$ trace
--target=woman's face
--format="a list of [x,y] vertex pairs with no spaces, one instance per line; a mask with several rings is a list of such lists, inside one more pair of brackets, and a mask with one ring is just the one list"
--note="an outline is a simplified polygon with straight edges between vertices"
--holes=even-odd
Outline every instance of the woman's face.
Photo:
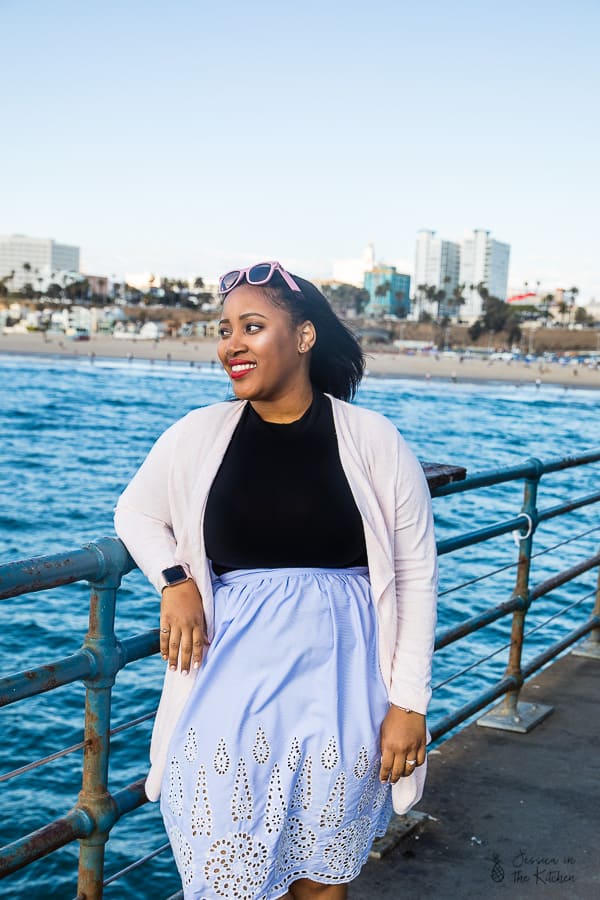
[[270,302],[261,287],[244,283],[229,293],[224,301],[220,323],[219,360],[231,379],[236,398],[273,403],[292,396],[296,391],[304,393],[310,385],[308,371],[308,352],[313,342],[314,328],[307,337],[306,323],[294,327],[287,311]]

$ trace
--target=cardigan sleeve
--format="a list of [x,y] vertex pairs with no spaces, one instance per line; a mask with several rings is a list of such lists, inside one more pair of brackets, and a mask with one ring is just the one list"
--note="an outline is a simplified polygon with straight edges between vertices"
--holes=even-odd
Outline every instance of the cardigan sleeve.
[[160,436],[129,484],[119,498],[115,511],[114,523],[116,532],[126,546],[136,563],[159,592],[162,586],[161,577],[162,570],[183,561],[176,558],[176,539],[173,526],[169,490],[169,477],[174,458],[179,424],[175,423]]
[[399,434],[395,494],[394,562],[397,609],[397,636],[392,668],[390,700],[393,704],[425,714],[431,695],[431,667],[435,637],[437,592],[437,558],[430,493],[421,465]]

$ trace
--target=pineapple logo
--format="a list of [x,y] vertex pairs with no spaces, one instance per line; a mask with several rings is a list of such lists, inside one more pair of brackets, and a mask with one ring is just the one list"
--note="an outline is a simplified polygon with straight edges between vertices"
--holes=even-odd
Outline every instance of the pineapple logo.
[[499,883],[503,881],[505,876],[504,870],[501,864],[500,858],[498,854],[494,853],[491,859],[493,865],[490,874],[491,878],[494,882]]

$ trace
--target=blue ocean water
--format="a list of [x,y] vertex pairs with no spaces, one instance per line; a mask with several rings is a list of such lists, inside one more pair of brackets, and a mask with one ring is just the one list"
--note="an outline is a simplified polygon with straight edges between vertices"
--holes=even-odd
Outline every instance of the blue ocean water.
[[[157,437],[168,425],[195,407],[231,397],[227,380],[217,367],[132,361],[0,356],[0,562],[72,549],[105,534],[112,534],[112,511],[117,497]],[[600,446],[600,392],[531,386],[429,382],[367,377],[356,402],[384,413],[397,425],[420,459],[466,466],[470,474],[536,456],[544,460],[578,453]],[[64,657],[79,647],[87,627],[88,594],[84,586],[75,585],[0,603],[3,675]],[[0,775],[82,739],[84,689],[78,684],[3,709]],[[441,559],[440,629],[509,597],[514,580],[515,543],[510,535]],[[65,813],[75,800],[80,783],[82,753],[78,752],[1,785],[0,843],[6,843]],[[443,684],[451,676],[508,643],[510,622],[506,619],[435,655],[431,722],[499,678],[507,661],[504,649],[468,674]],[[535,552],[562,544],[535,559],[533,583],[597,550],[599,529],[574,540],[578,534],[599,527],[597,505],[546,523],[536,533]],[[521,485],[507,485],[434,501],[438,537],[478,528],[519,512]],[[76,847],[68,847],[1,883],[0,896],[67,900],[76,896]],[[149,804],[116,825],[107,852],[107,875],[166,841],[157,807]],[[113,702],[113,726],[154,708],[161,685],[162,662],[156,657],[137,663],[118,675]],[[134,896],[155,900],[171,895],[179,886],[170,851],[106,889],[106,898]],[[137,571],[126,578],[117,611],[117,631],[122,638],[157,625],[158,597]],[[113,791],[145,775],[150,724],[114,737],[110,781]],[[600,465],[568,470],[542,479],[539,506],[545,508],[599,488]],[[528,630],[593,590],[595,575],[588,575],[532,608],[528,618]],[[591,608],[591,598],[534,633],[526,642],[526,659],[563,634]],[[454,591],[456,586],[502,568],[495,576]]]

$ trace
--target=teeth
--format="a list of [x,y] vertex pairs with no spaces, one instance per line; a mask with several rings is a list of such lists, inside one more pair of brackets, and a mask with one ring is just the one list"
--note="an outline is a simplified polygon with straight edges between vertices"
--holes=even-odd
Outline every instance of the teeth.
[[243,371],[247,371],[256,367],[256,364],[252,363],[247,363],[245,364],[233,364],[231,367],[231,371],[234,373],[242,372]]

